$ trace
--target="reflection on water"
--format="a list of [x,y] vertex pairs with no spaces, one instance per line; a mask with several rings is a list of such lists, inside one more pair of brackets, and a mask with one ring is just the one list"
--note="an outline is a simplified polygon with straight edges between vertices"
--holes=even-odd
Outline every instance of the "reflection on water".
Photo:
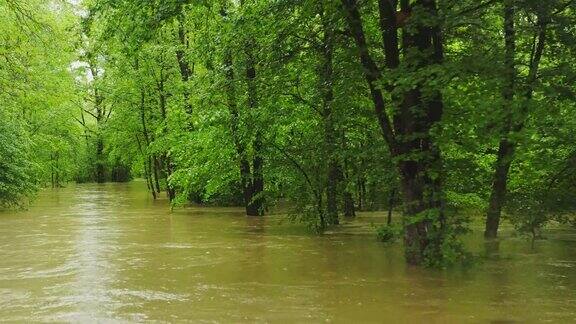
[[343,229],[324,236],[309,235],[298,227],[279,223],[280,217],[247,218],[239,208],[193,208],[170,211],[166,201],[151,201],[142,181],[128,184],[80,185],[43,192],[33,207],[26,212],[0,212],[0,319],[14,322],[37,321],[107,322],[174,321],[184,320],[230,322],[284,322],[288,321],[309,322],[393,322],[576,322],[576,232],[565,230],[553,231],[532,249],[530,242],[519,238],[487,243],[477,237],[470,238],[469,246],[485,260],[468,269],[439,271],[405,267],[400,245],[384,246],[374,240],[369,224],[378,219],[371,215],[362,215]]

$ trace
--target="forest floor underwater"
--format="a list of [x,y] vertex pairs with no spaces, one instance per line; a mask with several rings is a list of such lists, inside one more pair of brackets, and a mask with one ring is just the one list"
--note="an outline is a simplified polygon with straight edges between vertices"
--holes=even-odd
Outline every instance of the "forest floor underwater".
[[322,235],[314,235],[302,225],[290,223],[284,215],[275,214],[261,218],[246,217],[241,208],[197,207],[170,208],[167,200],[152,200],[142,180],[123,184],[71,184],[64,188],[43,190],[30,208],[24,211],[0,211],[0,317],[3,321],[142,322],[188,321],[201,322],[363,322],[457,323],[470,322],[512,323],[549,322],[567,323],[576,321],[576,230],[555,226],[545,231],[545,239],[534,241],[513,235],[512,227],[505,225],[500,240],[487,242],[481,236],[482,230],[480,221],[472,223],[473,232],[464,238],[466,247],[477,257],[471,266],[440,270],[406,266],[400,242],[386,244],[376,241],[374,225],[385,222],[385,212],[361,212],[356,219],[344,221],[343,225]]

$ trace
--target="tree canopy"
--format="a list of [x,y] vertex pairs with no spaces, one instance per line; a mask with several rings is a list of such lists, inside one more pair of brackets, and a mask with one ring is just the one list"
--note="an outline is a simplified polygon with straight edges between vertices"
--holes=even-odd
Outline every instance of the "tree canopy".
[[[485,237],[495,238],[502,218],[512,222],[519,231],[536,235],[548,222],[572,222],[576,200],[576,2],[569,0],[502,0],[498,1],[412,0],[298,0],[184,1],[86,0],[81,2],[4,0],[0,5],[0,157],[0,204],[7,206],[21,203],[43,185],[59,186],[68,181],[127,181],[135,177],[144,178],[153,199],[170,199],[174,207],[190,203],[245,206],[247,215],[258,216],[288,205],[289,216],[321,232],[362,211],[387,209],[402,212],[401,228],[408,263],[443,266],[466,255],[457,237],[468,230],[469,215],[481,210],[485,217]],[[397,232],[392,222],[378,230],[382,237],[390,237]]]

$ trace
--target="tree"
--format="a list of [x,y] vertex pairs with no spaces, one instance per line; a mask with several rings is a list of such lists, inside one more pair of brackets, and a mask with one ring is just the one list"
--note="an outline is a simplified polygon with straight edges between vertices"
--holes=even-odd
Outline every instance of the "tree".
[[[443,201],[441,185],[442,165],[439,148],[434,141],[432,132],[442,116],[443,102],[441,94],[433,85],[437,72],[432,69],[443,62],[443,43],[441,35],[441,28],[435,1],[417,1],[413,3],[401,1],[400,6],[401,12],[409,18],[402,24],[398,25],[397,2],[383,0],[378,2],[380,30],[385,54],[386,69],[391,72],[401,69],[408,77],[402,80],[409,86],[397,87],[398,81],[386,80],[371,53],[364,29],[358,1],[352,0],[343,0],[342,4],[346,13],[349,29],[354,40],[370,91],[376,115],[384,138],[393,157],[397,159],[405,208],[405,240],[407,262],[414,264],[424,263],[426,256],[441,255],[446,226],[442,208]],[[383,88],[391,94],[393,109],[387,111]],[[401,28],[402,34],[403,57],[401,57],[398,32]],[[428,79],[421,79],[424,74]]]

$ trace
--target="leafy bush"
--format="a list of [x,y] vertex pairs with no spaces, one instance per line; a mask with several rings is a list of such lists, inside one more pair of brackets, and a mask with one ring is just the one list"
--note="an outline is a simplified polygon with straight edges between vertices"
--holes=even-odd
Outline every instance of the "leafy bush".
[[30,197],[37,191],[39,183],[38,176],[39,175],[38,166],[32,160],[29,142],[25,132],[13,121],[8,120],[8,122],[0,123],[0,162],[0,207],[8,207],[19,206],[23,204],[26,198]]
[[380,226],[376,230],[376,234],[378,241],[388,243],[396,241],[401,235],[402,234],[402,230],[398,226],[390,225],[386,225],[388,224]]

